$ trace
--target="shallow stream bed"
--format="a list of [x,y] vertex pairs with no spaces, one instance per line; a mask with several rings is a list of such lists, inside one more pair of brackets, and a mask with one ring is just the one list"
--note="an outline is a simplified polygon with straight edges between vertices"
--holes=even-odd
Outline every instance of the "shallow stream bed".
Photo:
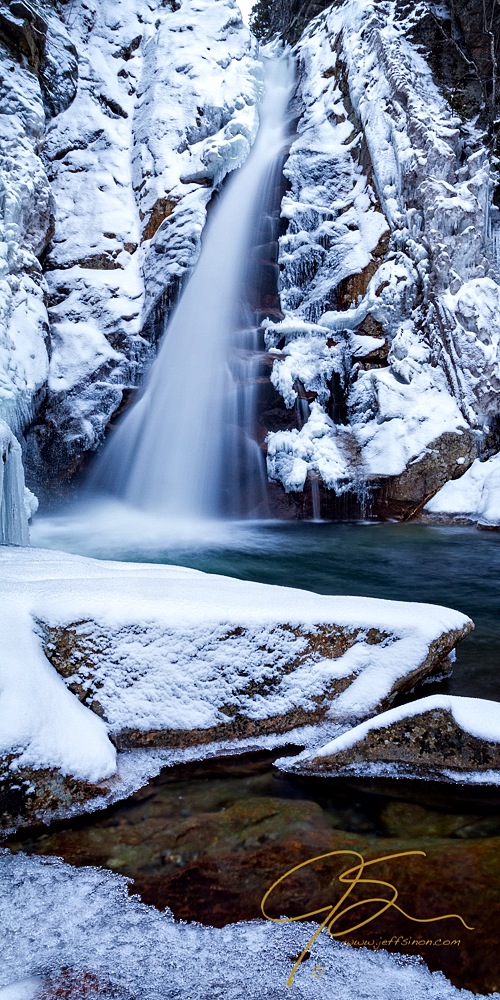
[[[264,753],[168,769],[132,798],[93,817],[45,831],[31,832],[6,844],[14,851],[61,856],[72,865],[99,865],[132,878],[130,890],[158,909],[170,908],[176,918],[218,926],[261,917],[261,900],[273,883],[296,865],[331,852],[346,852],[316,861],[289,876],[269,897],[268,915],[293,917],[334,906],[346,890],[338,876],[359,863],[358,854],[366,861],[401,854],[364,870],[363,878],[386,881],[386,888],[368,882],[356,887],[346,904],[365,902],[334,925],[333,932],[351,929],[362,920],[371,922],[340,938],[353,945],[422,955],[431,969],[442,969],[455,985],[484,993],[500,987],[500,956],[496,942],[500,909],[500,790],[446,790],[430,782],[386,782],[376,787],[323,779],[304,782],[289,779],[272,766],[272,756]],[[379,917],[380,899],[392,899],[394,886],[398,893],[397,904],[409,917],[392,907]],[[451,914],[441,921],[424,922]]]

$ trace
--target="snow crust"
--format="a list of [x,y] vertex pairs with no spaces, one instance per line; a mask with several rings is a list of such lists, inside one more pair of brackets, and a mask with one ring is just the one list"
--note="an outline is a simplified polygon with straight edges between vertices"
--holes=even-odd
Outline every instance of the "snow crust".
[[[45,658],[42,641],[44,627],[70,625],[83,641],[84,660],[67,682],[80,681],[90,705],[94,698],[101,704],[110,734],[126,729],[201,729],[225,723],[234,712],[257,721],[300,708],[315,708],[315,696],[323,695],[334,678],[348,677],[352,683],[333,702],[327,718],[332,722],[366,716],[391,691],[396,681],[419,667],[427,657],[430,644],[446,631],[463,628],[469,620],[461,613],[440,607],[363,598],[326,597],[291,589],[233,580],[179,567],[105,562],[52,551],[5,547],[0,550],[1,584],[3,599],[0,725],[2,753],[14,752],[17,766],[53,767],[94,781],[114,773],[116,760],[103,721],[77,700]],[[307,650],[308,636],[324,623],[360,633],[345,654],[332,661]],[[374,627],[385,635],[380,645],[371,643],[367,632]]]
[[[2,959],[0,984],[18,991],[6,995],[6,1000],[29,1000],[29,982],[36,976],[50,983],[62,968],[79,973],[90,973],[120,1000],[133,996],[151,1000],[166,996],[171,1000],[262,1000],[283,1000],[291,994],[286,982],[292,966],[289,956],[299,954],[318,925],[292,923],[279,925],[259,920],[231,925],[221,929],[175,922],[168,912],[163,914],[127,895],[127,880],[121,876],[93,868],[74,869],[58,859],[18,856],[0,851],[0,928],[2,935]],[[313,961],[322,966],[325,974],[318,978],[311,976],[311,962],[301,964],[294,979],[293,992],[301,1000],[330,1000],[332,993],[340,1000],[373,1000],[374,995],[393,1000],[470,1000],[472,993],[454,988],[440,972],[431,973],[419,958],[351,948],[322,934],[313,944]],[[489,994],[495,1000],[500,994]]]
[[[297,403],[297,383],[316,395],[307,424],[300,429],[269,434],[268,474],[289,490],[303,489],[307,473],[319,474],[327,486],[340,493],[381,477],[400,475],[445,433],[460,434],[467,427],[482,428],[496,408],[500,388],[498,354],[500,289],[490,268],[491,246],[490,218],[491,172],[482,137],[470,126],[463,127],[434,84],[428,64],[408,40],[411,20],[419,17],[419,5],[408,15],[371,1],[349,0],[312,20],[298,44],[299,72],[298,107],[304,106],[284,171],[291,185],[281,207],[289,229],[280,242],[282,323],[267,323],[267,343],[287,356],[274,361],[272,380],[289,408]],[[333,417],[340,392],[346,398],[347,424],[335,423]],[[372,365],[370,355],[384,344],[387,360]]]
[[497,454],[484,462],[477,458],[461,478],[448,482],[426,505],[424,510],[432,514],[438,514],[469,519],[487,527],[495,527],[500,525],[500,455]]

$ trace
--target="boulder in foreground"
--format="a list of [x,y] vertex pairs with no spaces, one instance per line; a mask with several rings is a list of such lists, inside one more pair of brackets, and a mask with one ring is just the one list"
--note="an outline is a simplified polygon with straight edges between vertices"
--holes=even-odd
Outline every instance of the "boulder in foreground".
[[449,651],[474,627],[469,618],[455,611],[435,606],[352,597],[327,597],[301,591],[235,580],[178,567],[99,561],[52,551],[4,547],[0,552],[2,609],[0,635],[3,652],[0,676],[0,790],[10,794],[6,815],[53,815],[61,803],[66,807],[77,802],[87,810],[94,786],[98,797],[120,796],[115,749],[189,750],[200,758],[214,752],[231,752],[242,741],[266,740],[267,747],[285,742],[286,735],[317,724],[349,725],[390,707],[395,697],[423,680],[450,671]]

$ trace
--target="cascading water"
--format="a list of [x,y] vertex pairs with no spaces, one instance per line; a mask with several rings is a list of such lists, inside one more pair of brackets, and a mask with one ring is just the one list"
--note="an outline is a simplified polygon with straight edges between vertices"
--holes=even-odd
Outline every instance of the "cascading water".
[[281,176],[283,152],[288,130],[287,111],[294,79],[294,63],[288,53],[266,61],[266,87],[260,115],[261,123],[255,144],[245,165],[230,180],[210,220],[198,264],[169,323],[164,340],[139,400],[124,418],[97,461],[90,488],[115,495],[141,509],[187,519],[226,516],[266,516],[266,478],[263,451],[254,437],[255,407],[258,380],[254,369],[258,337],[245,290],[255,276],[255,262],[249,249],[262,235],[262,225],[273,224],[268,213],[278,171]]

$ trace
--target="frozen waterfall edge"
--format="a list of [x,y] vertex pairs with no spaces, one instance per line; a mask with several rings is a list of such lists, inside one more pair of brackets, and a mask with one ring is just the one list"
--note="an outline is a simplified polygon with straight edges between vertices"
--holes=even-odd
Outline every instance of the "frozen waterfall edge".
[[29,545],[29,532],[28,523],[30,518],[37,508],[38,502],[32,493],[26,488],[22,458],[21,447],[17,439],[4,421],[0,421],[0,544]]

